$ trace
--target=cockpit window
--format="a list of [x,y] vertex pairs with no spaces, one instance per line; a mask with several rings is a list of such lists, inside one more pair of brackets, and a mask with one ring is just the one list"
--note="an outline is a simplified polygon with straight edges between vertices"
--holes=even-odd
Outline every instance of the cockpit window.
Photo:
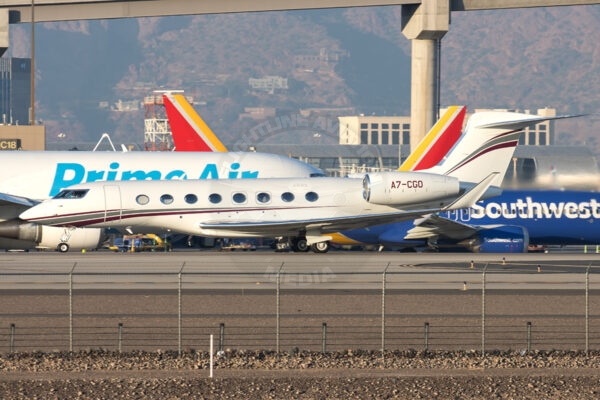
[[68,199],[79,199],[85,197],[89,190],[87,189],[79,189],[73,190],[69,189],[65,189],[58,193],[54,198],[59,199],[59,198]]

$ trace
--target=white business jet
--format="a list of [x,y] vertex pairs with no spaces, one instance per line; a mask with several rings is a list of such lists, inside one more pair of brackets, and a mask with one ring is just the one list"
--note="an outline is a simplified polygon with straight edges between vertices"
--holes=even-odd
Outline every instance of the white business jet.
[[0,155],[4,171],[0,179],[0,249],[57,249],[62,252],[70,250],[96,249],[104,239],[103,229],[67,229],[36,225],[18,218],[19,214],[38,203],[55,195],[65,188],[75,184],[102,181],[213,179],[229,179],[324,176],[321,171],[310,165],[288,157],[259,153],[206,153],[192,152],[184,153],[162,152],[36,151],[2,151]]
[[499,186],[512,157],[522,128],[550,118],[515,113],[483,112],[471,117],[464,135],[443,163],[426,172],[392,172],[368,174],[362,178],[278,179],[160,182],[141,181],[79,184],[62,191],[56,196],[20,214],[22,219],[41,224],[66,227],[82,227],[119,228],[134,231],[173,231],[195,235],[219,237],[280,237],[290,241],[294,250],[305,251],[310,247],[317,252],[327,251],[329,238],[327,233],[409,219],[434,212],[469,207],[477,201],[500,193]]

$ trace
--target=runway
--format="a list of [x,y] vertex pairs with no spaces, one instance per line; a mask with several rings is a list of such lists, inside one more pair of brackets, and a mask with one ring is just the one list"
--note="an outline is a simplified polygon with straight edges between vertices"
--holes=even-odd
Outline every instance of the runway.
[[88,289],[171,289],[179,286],[180,274],[185,289],[274,289],[279,274],[279,286],[288,289],[380,289],[384,271],[386,283],[390,288],[431,290],[481,287],[484,270],[486,283],[492,289],[580,289],[586,280],[586,272],[589,266],[589,285],[600,284],[600,254],[559,253],[539,254],[481,254],[447,253],[348,252],[338,251],[325,254],[301,253],[278,253],[267,251],[230,253],[213,251],[154,253],[116,253],[100,251],[84,253],[0,253],[0,290],[20,289],[60,289],[69,284]]
[[0,328],[0,350],[116,348],[145,350],[191,348],[206,350],[210,333],[224,347],[252,349],[298,348],[312,350],[381,349],[383,342],[386,348],[475,349],[485,344],[488,349],[527,348],[584,349],[586,345],[600,347],[600,265],[600,256],[595,254],[462,254],[335,252],[324,254],[275,253],[264,251],[243,253],[195,252],[184,251],[167,253],[0,253]]

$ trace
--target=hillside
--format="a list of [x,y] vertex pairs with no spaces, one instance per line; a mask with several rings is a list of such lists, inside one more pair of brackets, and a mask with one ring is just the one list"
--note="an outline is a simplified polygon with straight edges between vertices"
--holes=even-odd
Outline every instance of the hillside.
[[[400,7],[367,7],[350,9],[238,14],[39,24],[36,31],[37,115],[48,126],[48,141],[63,131],[71,142],[94,141],[106,131],[118,142],[142,142],[144,110],[115,112],[109,108],[119,101],[140,101],[155,88],[184,89],[196,99],[196,108],[225,142],[234,142],[262,121],[238,118],[246,107],[274,107],[280,115],[296,115],[300,109],[345,107],[358,113],[386,115],[407,115],[410,107],[410,43],[400,32]],[[595,113],[600,106],[600,46],[600,6],[563,7],[452,13],[451,30],[442,40],[442,104],[467,104],[469,108],[500,107],[536,109],[548,106],[556,108],[559,113]],[[600,120],[595,116],[558,124],[560,142],[564,144],[587,144],[596,148],[595,132],[600,131]],[[273,75],[287,78],[288,88],[271,93],[249,90],[248,79]],[[11,28],[12,56],[28,56],[28,26],[15,26]],[[309,135],[298,135],[293,132],[262,140],[302,143],[310,140]],[[328,117],[334,120],[335,111]]]

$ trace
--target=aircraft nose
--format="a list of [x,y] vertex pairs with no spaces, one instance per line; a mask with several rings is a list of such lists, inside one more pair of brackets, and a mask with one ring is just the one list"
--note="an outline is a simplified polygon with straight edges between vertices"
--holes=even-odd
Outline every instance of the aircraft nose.
[[26,210],[19,215],[19,218],[23,220],[32,221],[38,220],[50,216],[57,215],[56,211],[55,213],[50,211],[55,208],[44,202],[43,202]]

